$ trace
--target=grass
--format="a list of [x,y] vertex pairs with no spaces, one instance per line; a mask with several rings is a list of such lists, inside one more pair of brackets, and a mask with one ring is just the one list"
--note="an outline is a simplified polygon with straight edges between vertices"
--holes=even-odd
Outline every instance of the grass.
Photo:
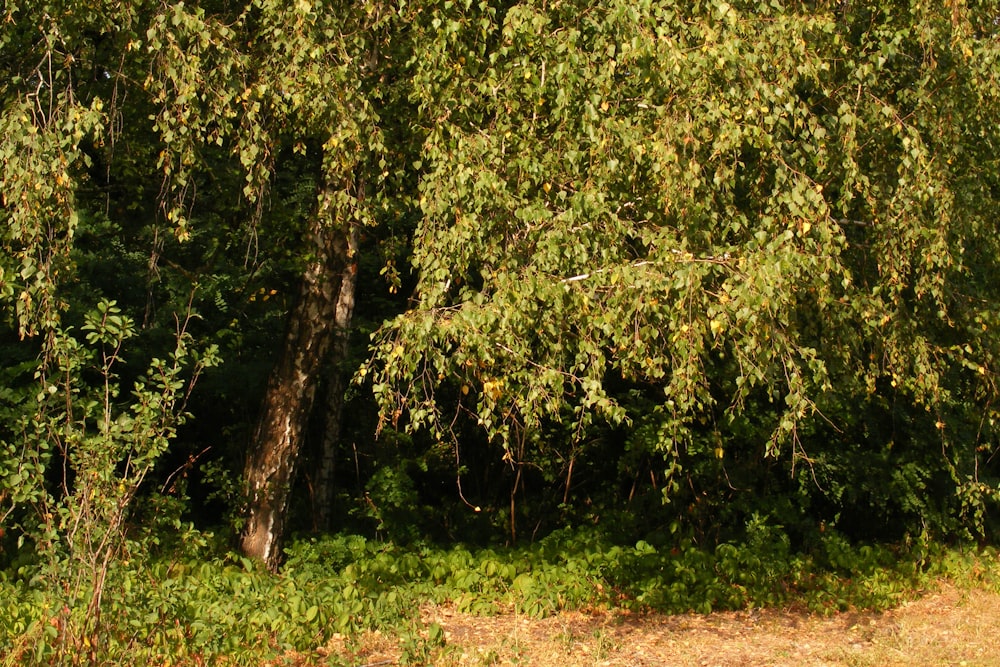
[[[467,667],[485,665],[532,665],[538,667],[599,667],[649,665],[782,665],[872,667],[913,665],[998,665],[1000,658],[994,656],[992,630],[1000,620],[1000,597],[996,592],[961,589],[942,580],[938,589],[888,612],[842,612],[825,617],[796,610],[768,610],[760,612],[717,612],[707,615],[622,614],[614,611],[564,612],[545,619],[525,619],[509,613],[487,617],[458,614],[438,607],[448,639],[447,648],[434,653],[428,663],[443,667]],[[344,664],[369,664],[352,661],[346,654]],[[299,665],[319,664],[303,658]]]
[[[995,656],[993,630],[1000,621],[1000,597],[995,590],[963,589],[943,579],[919,597],[887,612],[839,612],[825,617],[800,610],[768,610],[757,612],[717,612],[707,615],[622,614],[614,611],[564,612],[550,618],[525,621],[508,614],[484,617],[450,614],[445,623],[449,652],[436,655],[432,664],[444,667],[529,664],[538,667],[598,667],[648,665],[780,665],[867,667],[922,665],[1000,665],[1000,656]],[[516,633],[516,643],[509,640]]]

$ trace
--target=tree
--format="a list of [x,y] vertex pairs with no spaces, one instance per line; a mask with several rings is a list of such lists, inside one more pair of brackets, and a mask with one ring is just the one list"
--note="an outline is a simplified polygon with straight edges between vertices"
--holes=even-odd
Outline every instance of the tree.
[[[126,152],[113,170],[105,158],[130,144],[132,128],[123,122],[148,109],[141,102],[128,107],[119,104],[119,84],[147,64],[109,56],[131,52],[138,24],[147,8],[136,2],[72,11],[54,2],[26,7],[7,2],[0,41],[3,51],[0,91],[0,159],[3,165],[0,246],[0,301],[3,305],[4,390],[0,399],[0,517],[14,526],[19,546],[26,540],[46,569],[43,576],[62,597],[57,619],[61,651],[78,652],[97,645],[104,587],[113,564],[131,549],[125,528],[135,498],[188,416],[186,402],[200,374],[217,362],[214,346],[191,336],[192,296],[189,292],[166,319],[147,310],[143,319],[101,289],[113,281],[87,274],[93,239],[115,240],[130,216],[144,221],[143,201],[129,202],[129,214],[114,220],[111,211],[119,205],[118,169],[144,174],[141,153]],[[119,246],[106,249],[121,279],[135,266]],[[136,351],[137,341],[155,329],[162,344],[149,356]],[[124,299],[143,292],[126,282],[117,286]],[[129,195],[144,190],[136,181],[124,185]]]
[[[246,261],[241,280],[227,258],[240,238],[285,225],[274,235],[296,240],[288,251],[302,276],[297,302],[290,308],[288,330],[266,393],[259,423],[244,466],[248,509],[240,548],[276,567],[287,497],[319,375],[337,330],[349,327],[355,280],[358,229],[389,208],[381,192],[392,177],[382,154],[381,131],[372,101],[391,88],[379,59],[387,21],[397,18],[391,5],[344,3],[268,2],[153,5],[110,3],[94,9],[45,5],[36,26],[16,4],[7,8],[7,22],[17,27],[5,38],[5,51],[16,55],[6,65],[4,124],[5,248],[2,283],[21,336],[55,340],[76,273],[73,258],[81,246],[74,237],[81,217],[130,231],[149,242],[148,279],[152,295],[165,267],[183,276],[190,293],[189,305],[213,300],[226,306],[250,282],[259,265]],[[311,196],[276,189],[274,176],[281,168],[302,175]],[[144,329],[153,309],[151,296],[145,307]]]
[[[309,3],[261,2],[248,6],[232,30],[202,12],[177,5],[169,26],[152,38],[152,49],[180,49],[198,68],[178,68],[172,57],[160,63],[163,85],[159,97],[169,102],[158,121],[161,136],[171,132],[182,138],[172,152],[180,157],[180,187],[185,187],[185,160],[204,139],[230,140],[247,170],[246,197],[260,202],[282,150],[312,157],[317,182],[314,206],[306,223],[303,278],[276,367],[269,380],[259,421],[245,464],[247,510],[239,545],[244,554],[261,559],[276,569],[281,557],[280,543],[291,484],[323,364],[338,330],[349,326],[353,297],[358,228],[373,221],[373,209],[383,201],[376,195],[385,176],[379,122],[373,103],[379,91],[374,85],[386,9],[376,4],[330,3],[317,7]],[[197,43],[220,55],[217,61],[198,55]],[[179,204],[170,209],[183,233],[185,221]],[[206,89],[218,91],[215,99],[186,93]],[[178,34],[177,26],[186,26],[192,35]],[[240,118],[239,126],[228,124],[228,118]],[[341,355],[346,350],[339,344],[333,348]]]
[[[639,416],[672,471],[696,442],[714,441],[703,453],[720,460],[744,438],[733,425],[747,416],[765,422],[757,455],[788,456],[794,469],[813,466],[824,438],[857,424],[857,408],[882,403],[907,406],[920,453],[938,460],[892,492],[919,496],[929,475],[945,474],[957,512],[970,519],[996,492],[977,477],[996,446],[996,286],[998,186],[997,6],[895,4],[720,2],[679,5],[651,2],[558,2],[515,5],[502,14],[455,3],[434,17],[412,77],[428,136],[421,158],[420,222],[412,261],[420,277],[416,304],[383,330],[368,368],[387,423],[426,428],[448,441],[457,418],[466,413],[520,465],[525,437],[556,421],[581,438],[597,423],[627,423],[628,389],[656,397],[654,413]],[[461,405],[445,409],[439,399],[444,387],[453,387]],[[893,447],[892,433],[870,447]]]
[[[143,433],[145,457],[113,504],[117,518],[177,430],[186,384],[205,364],[188,352],[234,328],[220,323],[253,283],[260,264],[233,259],[251,238],[291,241],[280,262],[301,279],[244,468],[247,507],[241,549],[277,568],[289,493],[324,358],[346,353],[336,338],[349,324],[360,232],[420,211],[412,260],[418,283],[411,309],[377,334],[373,360],[360,371],[372,382],[387,424],[423,427],[444,444],[469,423],[481,428],[518,472],[545,429],[567,434],[566,498],[578,444],[607,423],[638,434],[674,474],[695,455],[724,462],[736,450],[780,457],[818,477],[837,474],[820,453],[849,466],[871,451],[833,451],[853,433],[892,445],[900,429],[876,433],[857,415],[905,416],[916,471],[888,492],[910,496],[941,475],[965,524],[980,517],[993,490],[978,477],[995,445],[995,220],[998,198],[997,7],[837,3],[704,2],[682,7],[651,1],[500,3],[442,0],[409,4],[254,0],[248,3],[104,3],[95,9],[57,4],[5,8],[0,156],[4,164],[0,292],[13,342],[3,441],[5,512],[51,492],[60,465],[77,481],[88,460],[112,472],[132,451],[122,445],[118,459],[86,459],[44,449],[49,436],[25,428],[42,404],[51,426],[109,427],[153,405],[163,419]],[[119,375],[116,353],[139,328],[143,357],[171,360]],[[61,408],[96,392],[101,414],[75,419]],[[100,279],[110,257],[126,260],[129,280]],[[181,326],[169,337],[172,310],[200,331]],[[58,492],[71,500],[81,487],[69,482]],[[194,317],[215,307],[218,322]]]

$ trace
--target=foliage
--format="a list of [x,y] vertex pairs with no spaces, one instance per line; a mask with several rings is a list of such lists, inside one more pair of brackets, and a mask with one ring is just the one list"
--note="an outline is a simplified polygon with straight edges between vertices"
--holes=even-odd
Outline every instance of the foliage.
[[[38,392],[12,426],[15,436],[4,444],[9,456],[0,489],[11,504],[7,514],[18,508],[19,546],[29,539],[37,556],[46,564],[39,578],[62,595],[62,607],[86,612],[71,640],[84,642],[84,646],[63,646],[73,651],[85,649],[100,621],[105,587],[112,565],[126,548],[125,529],[134,496],[187,416],[185,400],[202,369],[215,363],[215,350],[194,351],[184,322],[179,323],[176,347],[168,359],[152,359],[145,374],[134,382],[129,403],[123,400],[118,374],[126,341],[135,335],[134,323],[111,301],[100,301],[95,309],[85,314],[78,336],[71,328],[53,328],[41,363],[32,369]],[[99,379],[96,383],[83,380],[88,373]],[[35,511],[25,515],[23,507],[30,507]]]
[[[845,609],[882,609],[903,601],[931,578],[945,575],[960,582],[996,584],[995,554],[922,545],[902,551],[880,546],[854,545],[832,533],[813,554],[789,552],[780,528],[761,519],[749,526],[747,540],[702,550],[683,540],[658,546],[643,541],[623,545],[594,530],[560,531],[530,547],[499,550],[417,544],[402,546],[347,534],[293,543],[286,567],[277,577],[246,559],[218,555],[211,538],[177,522],[178,549],[154,547],[142,556],[137,552],[115,563],[108,573],[108,619],[88,648],[101,664],[146,660],[209,664],[260,664],[289,653],[310,654],[336,636],[350,639],[375,628],[399,638],[399,651],[409,661],[424,665],[443,640],[439,627],[423,625],[416,610],[428,602],[486,615],[509,610],[531,617],[600,605],[667,611],[734,609],[801,604],[822,613]],[[65,645],[75,624],[84,622],[80,609],[64,609],[37,567],[28,566],[0,580],[5,599],[11,601],[0,619],[0,646],[9,664],[72,663]]]
[[[611,426],[643,428],[643,445],[665,455],[669,479],[712,458],[737,464],[772,456],[787,462],[784,472],[814,480],[817,500],[845,513],[894,505],[886,515],[948,531],[984,531],[985,511],[994,508],[997,328],[995,302],[998,125],[996,3],[972,6],[893,3],[732,3],[580,2],[502,7],[446,2],[413,28],[426,35],[426,47],[409,65],[427,136],[419,161],[421,218],[414,244],[418,302],[379,333],[370,373],[387,424],[429,429],[435,438],[451,441],[464,419],[479,427],[512,465],[545,465],[537,434],[556,422],[570,436],[561,453]],[[871,461],[893,477],[891,483],[859,479]],[[635,391],[653,405],[638,415],[629,409]]]
[[[0,14],[0,552],[10,613],[2,619],[11,661],[117,660],[126,655],[247,662],[374,626],[404,628],[412,661],[430,654],[411,610],[427,598],[485,614],[500,605],[533,616],[597,601],[668,610],[730,608],[800,601],[818,610],[890,604],[934,562],[927,537],[991,540],[997,519],[997,220],[1000,198],[997,2],[970,3],[556,0],[544,3],[475,1],[26,2],[9,0]],[[359,372],[337,466],[342,523],[392,541],[340,536],[295,544],[281,579],[208,549],[186,524],[231,518],[240,502],[237,475],[300,274],[314,256],[309,220],[362,227],[361,332],[374,332],[372,358]],[[856,542],[908,539],[919,554]]]

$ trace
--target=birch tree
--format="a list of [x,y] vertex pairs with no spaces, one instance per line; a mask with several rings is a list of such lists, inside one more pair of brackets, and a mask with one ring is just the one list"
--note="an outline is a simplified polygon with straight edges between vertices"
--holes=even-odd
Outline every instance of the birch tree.
[[[997,6],[993,3],[775,3],[718,1],[681,4],[646,1],[520,3],[498,12],[447,3],[424,29],[427,45],[414,65],[413,84],[428,137],[421,156],[420,220],[413,261],[420,278],[415,306],[383,329],[368,368],[387,424],[426,429],[448,442],[457,416],[469,415],[515,466],[526,456],[517,444],[548,423],[559,422],[582,438],[594,424],[627,424],[622,385],[659,395],[655,412],[641,418],[657,434],[650,445],[675,462],[699,434],[716,432],[716,445],[705,454],[720,459],[745,436],[729,428],[750,410],[767,421],[757,456],[785,457],[804,467],[813,459],[804,432],[844,429],[854,419],[845,408],[879,396],[923,414],[955,492],[979,508],[996,493],[977,477],[995,447],[997,344],[996,297],[998,185]],[[461,405],[442,407],[441,393],[456,394]]]

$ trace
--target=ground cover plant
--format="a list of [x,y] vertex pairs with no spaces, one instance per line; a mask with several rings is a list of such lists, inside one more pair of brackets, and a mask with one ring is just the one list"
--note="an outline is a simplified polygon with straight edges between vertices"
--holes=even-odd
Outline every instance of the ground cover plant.
[[852,546],[833,536],[814,554],[792,553],[770,542],[720,545],[713,550],[679,542],[656,547],[645,542],[618,545],[596,530],[562,530],[532,545],[515,549],[413,544],[404,546],[351,534],[305,539],[293,543],[283,573],[275,575],[251,561],[219,549],[208,537],[189,530],[184,551],[139,549],[110,568],[105,585],[105,605],[100,619],[89,619],[85,608],[66,608],[45,581],[45,570],[37,563],[4,572],[0,585],[7,605],[0,619],[0,654],[8,664],[260,664],[290,656],[310,664],[352,664],[373,632],[388,637],[394,664],[430,664],[448,648],[441,626],[421,613],[430,606],[485,618],[512,613],[526,619],[541,619],[571,610],[607,613],[672,613],[795,607],[824,616],[843,611],[883,611],[914,598],[915,592],[942,578],[995,591],[1000,577],[996,554],[989,550],[946,548],[931,544],[914,545],[906,550],[881,546]]

